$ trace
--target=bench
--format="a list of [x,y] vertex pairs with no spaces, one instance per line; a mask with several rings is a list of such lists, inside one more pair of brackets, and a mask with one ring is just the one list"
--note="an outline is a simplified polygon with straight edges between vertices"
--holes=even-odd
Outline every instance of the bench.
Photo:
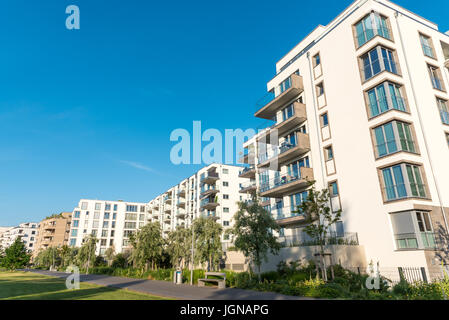
[[[226,288],[226,275],[225,273],[213,272],[206,272],[205,274],[205,278],[199,279],[198,280],[198,286],[200,287],[204,287],[207,282],[210,283],[217,283],[219,289],[223,289]],[[208,278],[208,276],[214,276],[221,277],[224,279],[216,279]]]

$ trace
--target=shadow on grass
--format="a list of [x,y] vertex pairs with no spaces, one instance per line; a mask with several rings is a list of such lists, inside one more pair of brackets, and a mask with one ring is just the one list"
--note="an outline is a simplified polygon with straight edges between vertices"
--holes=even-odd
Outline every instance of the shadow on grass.
[[64,290],[66,289],[65,282],[58,278],[52,279],[29,279],[19,280],[14,278],[11,280],[0,280],[0,299],[11,298],[19,296],[52,292]]

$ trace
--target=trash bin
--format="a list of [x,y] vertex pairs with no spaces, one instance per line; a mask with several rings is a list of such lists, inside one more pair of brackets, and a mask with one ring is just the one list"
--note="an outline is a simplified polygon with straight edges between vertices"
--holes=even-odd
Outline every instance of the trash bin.
[[174,274],[174,283],[177,284],[182,284],[182,271],[180,270],[176,270]]

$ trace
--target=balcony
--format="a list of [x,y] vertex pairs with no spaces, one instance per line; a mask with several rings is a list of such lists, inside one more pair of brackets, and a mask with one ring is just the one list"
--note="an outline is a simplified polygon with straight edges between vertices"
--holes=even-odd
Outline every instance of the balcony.
[[245,178],[254,179],[256,174],[256,168],[254,166],[250,166],[243,169],[243,170],[239,175],[240,178]]
[[[305,233],[300,235],[288,236],[279,236],[278,240],[282,247],[294,247],[311,246],[315,246],[320,245],[320,241],[309,236]],[[331,234],[324,239],[324,245],[338,245],[355,246],[359,245],[358,237],[358,233],[345,233],[343,234]]]
[[209,189],[203,188],[201,189],[200,198],[204,198],[215,194],[219,192],[219,188],[216,186],[215,186],[208,188]]
[[242,185],[239,191],[241,193],[250,193],[256,191],[257,189],[256,181],[251,181],[243,184]]
[[172,207],[168,205],[166,205],[164,209],[164,212],[169,213],[171,213]]
[[168,196],[164,197],[164,202],[167,204],[171,204],[172,202],[172,197],[171,196]]
[[272,215],[278,225],[283,228],[288,227],[286,228],[291,228],[295,227],[302,226],[308,223],[308,222],[305,215],[304,214],[294,213],[290,211],[292,210],[288,208],[276,209],[272,208]]
[[203,199],[200,203],[200,209],[203,210],[203,209],[210,210],[215,209],[218,205],[219,207],[219,203],[214,200],[216,199],[212,199],[208,198],[207,199]]
[[287,195],[303,190],[310,186],[310,181],[314,181],[313,169],[311,168],[301,167],[298,176],[293,176],[285,175],[281,177],[273,179],[266,183],[260,185],[260,197],[280,198]]
[[185,188],[181,188],[178,192],[178,194],[177,192],[178,197],[185,197],[186,192]]
[[177,205],[176,203],[177,207],[184,208],[185,208],[185,199],[181,198],[178,198]]
[[291,101],[301,93],[304,91],[303,80],[301,76],[294,74],[290,75],[290,87],[284,91],[276,97],[275,97],[256,112],[255,115],[257,117],[267,119],[271,119],[275,116],[277,111],[286,104]]
[[182,210],[178,210],[176,213],[176,217],[180,219],[183,219],[187,216],[186,215],[185,211]]
[[171,216],[169,215],[165,215],[163,221],[168,224],[171,222]]
[[202,177],[201,178],[200,182],[204,184],[214,184],[219,178],[219,177],[218,173],[214,172],[208,172]]
[[238,160],[238,163],[245,164],[254,164],[255,157],[255,153],[254,150],[248,150],[246,147],[244,153]]
[[265,131],[258,137],[258,141],[262,141],[268,144],[277,144],[277,141],[271,141],[271,134],[277,130],[277,137],[281,137],[290,131],[297,127],[302,123],[307,120],[306,105],[295,101],[292,105],[293,107],[293,113],[287,118],[278,123],[274,124]]
[[309,136],[310,135],[298,132],[296,134],[297,143],[295,144],[284,143],[279,147],[275,149],[273,154],[269,157],[265,155],[261,155],[259,158],[259,163],[258,167],[264,167],[271,166],[272,163],[277,161],[278,168],[286,164],[292,160],[310,151],[310,143]]
[[447,69],[449,69],[449,59],[447,59],[444,64]]

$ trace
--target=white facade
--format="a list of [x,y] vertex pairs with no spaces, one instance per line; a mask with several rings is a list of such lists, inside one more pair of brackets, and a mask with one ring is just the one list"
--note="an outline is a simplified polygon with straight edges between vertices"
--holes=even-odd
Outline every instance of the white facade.
[[[238,210],[237,202],[246,200],[250,198],[246,193],[240,192],[242,188],[246,188],[248,183],[250,183],[249,179],[245,178],[239,176],[243,169],[242,167],[219,164],[212,164],[203,168],[189,178],[183,180],[177,185],[171,188],[162,194],[148,202],[149,221],[159,221],[162,227],[164,236],[181,225],[188,227],[191,225],[192,219],[202,216],[212,216],[222,225],[224,230],[227,229],[233,225],[233,216]],[[230,245],[230,240],[227,236],[223,235],[222,240],[224,248]]]
[[[449,123],[448,103],[449,75],[449,36],[439,31],[436,25],[388,1],[362,0],[355,2],[327,26],[319,26],[276,64],[277,75],[267,83],[267,89],[276,96],[270,101],[257,106],[256,117],[276,120],[268,132],[276,130],[280,138],[268,143],[269,152],[265,152],[263,143],[255,142],[264,139],[265,133],[258,134],[244,145],[250,157],[242,160],[252,166],[252,177],[256,179],[259,193],[266,196],[266,206],[284,228],[285,236],[301,236],[304,219],[291,211],[302,200],[307,189],[306,179],[315,180],[317,189],[330,188],[333,211],[342,208],[342,219],[333,231],[343,237],[348,234],[357,234],[358,242],[365,247],[367,259],[391,267],[425,267],[429,270],[440,264],[433,242],[447,235],[447,222],[449,218]],[[279,162],[279,168],[273,167],[271,158]]]
[[114,246],[116,252],[118,253],[129,247],[128,235],[144,225],[147,220],[145,209],[146,203],[139,203],[119,201],[107,201],[99,200],[81,199],[78,206],[73,210],[72,217],[71,228],[69,238],[69,246],[81,247],[85,238],[93,234],[99,241],[96,247],[96,255],[103,254],[107,248]]
[[15,227],[2,228],[2,230],[0,233],[0,248],[5,249],[12,245],[16,241],[17,237],[21,239],[28,251],[33,252],[37,234],[37,223],[33,223],[23,223]]

